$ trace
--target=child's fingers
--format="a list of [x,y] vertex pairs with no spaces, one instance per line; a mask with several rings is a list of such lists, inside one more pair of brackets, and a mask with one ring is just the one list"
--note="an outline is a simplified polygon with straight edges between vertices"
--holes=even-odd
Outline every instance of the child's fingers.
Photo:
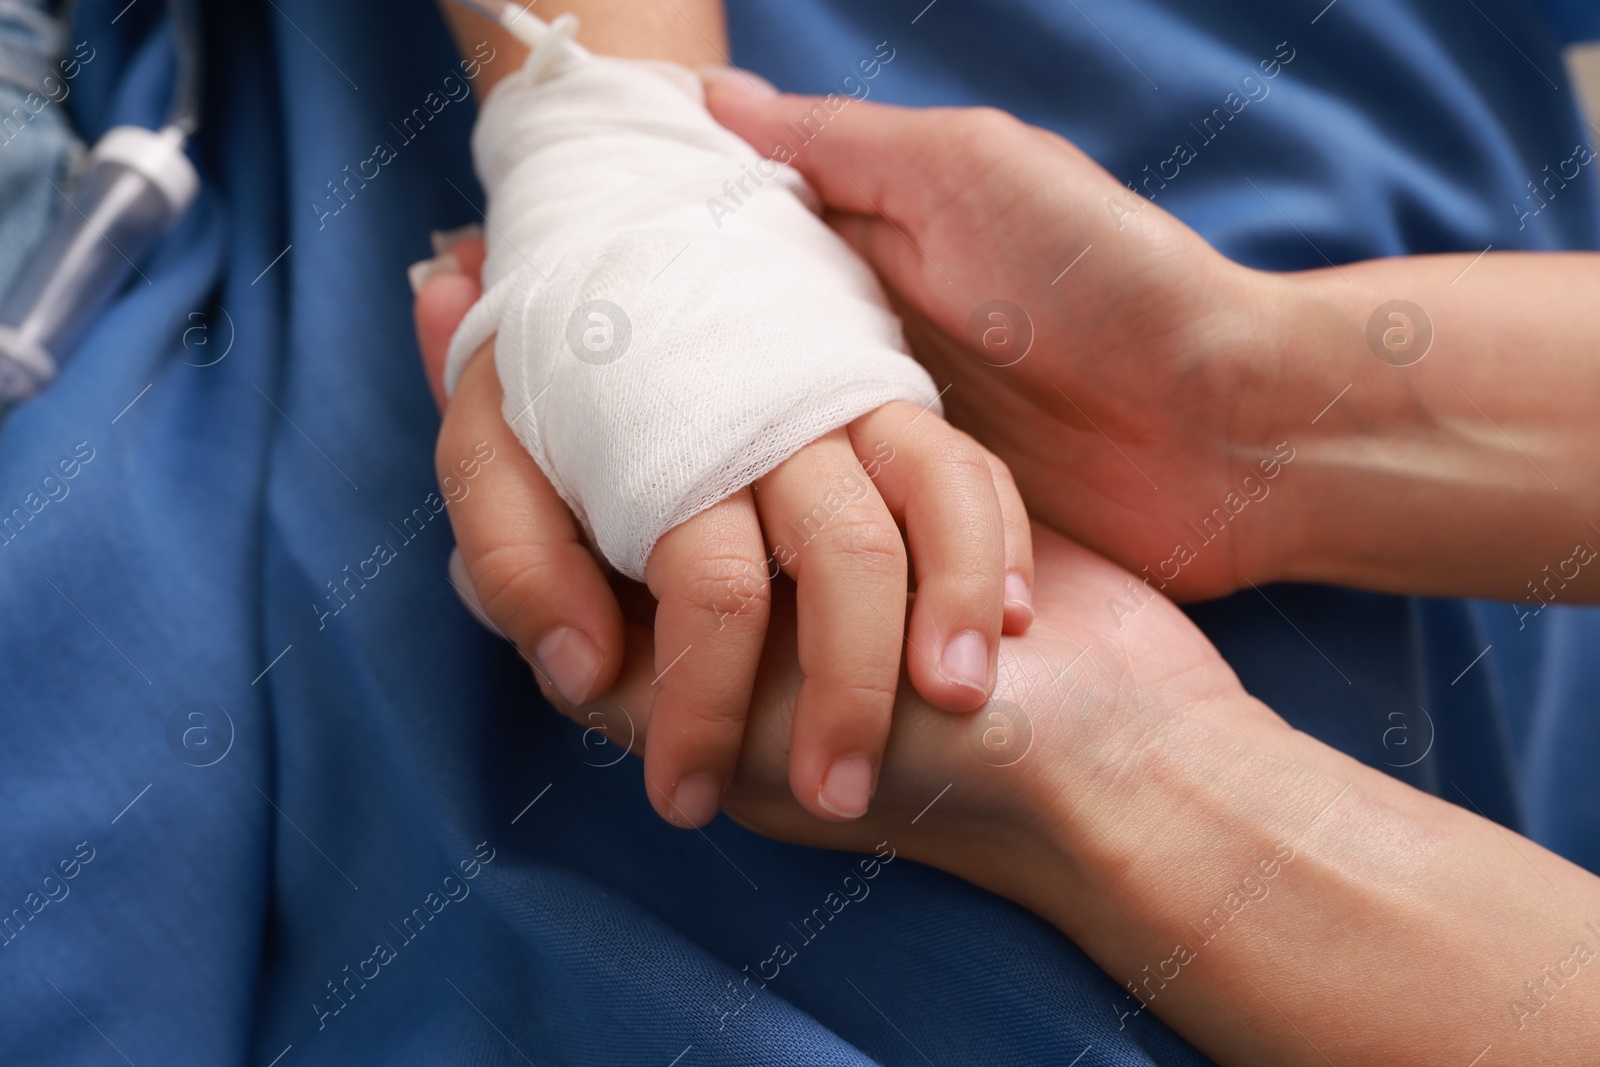
[[[448,240],[450,234],[435,234],[435,247],[440,253],[454,256],[461,272],[467,276],[476,279],[480,277],[486,254],[486,247],[481,226],[469,226],[455,232],[468,234],[458,241]],[[440,245],[440,237],[447,238],[446,244]]]
[[[849,431],[858,455],[873,457],[875,485],[889,509],[905,526],[916,579],[916,595],[909,626],[907,671],[918,692],[933,705],[955,712],[970,712],[984,705],[992,691],[1003,616],[1005,573],[1005,527],[993,472],[981,448],[938,417],[908,403],[895,402],[874,411],[852,423]],[[892,459],[879,459],[887,447]]]
[[650,800],[662,817],[681,827],[701,827],[717,815],[723,794],[736,769],[754,680],[764,642],[770,606],[770,590],[760,529],[750,491],[741,491],[666,533],[656,544],[645,567],[648,586],[659,603],[655,614],[656,692],[650,715],[650,736],[644,774]]
[[1025,504],[1007,464],[979,445],[990,469],[998,496],[1004,529],[1004,548],[1005,565],[1003,633],[1010,635],[1020,635],[1027,632],[1035,616],[1032,597],[1034,570],[1031,527]]
[[[606,691],[618,673],[623,657],[623,621],[619,607],[599,566],[584,544],[565,504],[515,437],[501,413],[502,393],[489,345],[468,363],[445,411],[436,450],[436,464],[459,548],[485,612],[540,673],[569,701],[578,705]],[[476,474],[468,481],[459,464],[475,464]]]
[[798,802],[816,816],[833,821],[856,818],[867,811],[889,731],[899,673],[907,588],[907,560],[900,532],[841,429],[807,446],[758,483],[756,501],[775,561],[796,579],[799,661],[804,676],[794,714],[790,760],[790,785]]
[[[436,451],[436,466],[448,500],[460,556],[484,615],[514,643],[547,684],[573,703],[594,698],[608,689],[622,664],[622,618],[605,577],[580,537],[566,507],[506,425],[501,410],[502,395],[488,346],[470,361],[447,408]],[[470,237],[445,250],[412,278],[418,289],[413,311],[425,370],[437,403],[446,408],[441,377],[451,337],[481,292],[482,237]],[[475,464],[479,475],[470,481],[462,477],[461,463]]]
[[437,405],[442,409],[445,405],[442,378],[450,340],[460,323],[482,292],[479,276],[483,259],[483,240],[477,236],[462,241],[434,259],[412,266],[411,277],[416,293],[413,309],[416,328],[426,376]]

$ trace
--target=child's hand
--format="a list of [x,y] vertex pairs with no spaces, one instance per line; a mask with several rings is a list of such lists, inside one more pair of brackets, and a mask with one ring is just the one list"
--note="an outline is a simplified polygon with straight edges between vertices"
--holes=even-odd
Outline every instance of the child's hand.
[[[866,812],[889,730],[904,638],[909,678],[925,700],[947,710],[966,713],[983,705],[993,688],[998,637],[1024,631],[1031,620],[1032,561],[1026,512],[1004,466],[964,434],[911,404],[888,404],[804,448],[756,484],[666,533],[645,567],[647,583],[656,600],[657,677],[645,769],[648,794],[659,813],[678,826],[700,826],[713,818],[736,765],[770,603],[769,581],[779,569],[797,582],[800,661],[805,675],[794,716],[789,779],[797,800],[814,815],[837,822]],[[622,614],[598,562],[588,553],[570,514],[505,424],[493,361],[478,353],[463,373],[444,417],[436,456],[442,472],[486,438],[509,462],[483,469],[490,482],[450,511],[457,540],[484,608],[567,701],[584,704],[607,692],[624,658]],[[435,393],[449,337],[480,291],[481,242],[469,241],[452,252],[463,272],[433,278],[421,289],[416,307],[419,335]],[[510,484],[513,470],[541,491],[494,493],[495,482]],[[907,543],[917,594],[906,629]]]

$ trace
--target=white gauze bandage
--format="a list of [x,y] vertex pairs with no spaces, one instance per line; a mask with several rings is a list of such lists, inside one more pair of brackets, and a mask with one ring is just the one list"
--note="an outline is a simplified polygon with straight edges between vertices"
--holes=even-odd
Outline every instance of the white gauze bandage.
[[870,268],[817,217],[817,197],[795,170],[763,157],[709,117],[699,80],[682,66],[594,57],[565,42],[571,28],[557,21],[521,71],[498,84],[484,103],[472,141],[476,169],[488,196],[486,290],[453,337],[444,378],[450,390],[473,351],[494,336],[507,422],[610,562],[622,573],[642,581],[647,558],[663,533],[767,474],[801,447],[886,403],[901,399],[938,410],[934,382],[907,354],[902,330]]

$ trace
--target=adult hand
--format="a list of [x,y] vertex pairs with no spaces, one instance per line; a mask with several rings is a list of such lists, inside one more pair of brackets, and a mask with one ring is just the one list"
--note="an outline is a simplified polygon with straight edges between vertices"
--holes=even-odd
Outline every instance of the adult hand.
[[[1036,621],[1025,639],[1003,638],[994,697],[977,716],[942,716],[902,684],[883,777],[870,814],[850,826],[819,821],[784,788],[792,717],[800,682],[793,583],[775,582],[769,631],[736,778],[727,797],[730,815],[775,837],[827,846],[869,848],[887,836],[914,855],[939,855],[948,866],[980,844],[988,861],[994,842],[1013,837],[1055,801],[1056,780],[1089,758],[1111,765],[1145,741],[1172,710],[1242,696],[1236,677],[1203,636],[1167,599],[1146,595],[1138,626],[1125,632],[1102,609],[1107,597],[1127,596],[1134,584],[1128,573],[1059,536],[1036,528],[1049,594],[1035,609],[1050,616],[1042,630]],[[474,609],[503,635],[517,634],[523,605],[512,595],[479,600],[470,575],[493,572],[495,553],[513,552],[535,524],[541,530],[560,501],[504,422],[491,358],[475,357],[447,403],[440,383],[445,352],[455,328],[480,292],[475,278],[483,257],[481,241],[469,238],[451,251],[451,269],[423,277],[415,309],[419,340],[431,388],[446,414],[438,456],[442,474],[475,443],[463,430],[486,434],[498,459],[478,473],[476,491],[451,505],[450,514],[465,565],[452,564],[452,580]],[[579,614],[621,603],[626,640],[606,699],[583,705],[567,699],[547,675],[534,671],[545,696],[577,722],[635,740],[636,753],[648,750],[656,675],[651,598],[645,587],[616,578],[604,600],[568,605]],[[951,795],[939,800],[946,819],[910,822],[944,785],[952,783]],[[566,551],[585,551],[568,517]],[[925,831],[940,843],[918,845]]]
[[[993,109],[910,110],[851,101],[834,113],[822,100],[752,94],[744,77],[715,78],[707,95],[714,115],[757,148],[802,170],[834,212],[833,224],[877,269],[898,301],[916,355],[948,390],[943,399],[951,419],[989,445],[1011,468],[1034,516],[1110,556],[1181,598],[1212,597],[1272,576],[1272,523],[1228,510],[1224,500],[1264,496],[1293,446],[1274,454],[1280,440],[1263,413],[1284,400],[1273,392],[1280,374],[1249,339],[1259,298],[1255,274],[1231,264],[1186,226],[1122,185],[1072,144]],[[1208,543],[1186,524],[1209,519],[1217,535]],[[1193,558],[1175,558],[1175,545],[1188,541]]]
[[[1600,393],[1600,322],[1586,310],[1600,277],[1600,255],[1504,253],[1401,257],[1287,275],[1248,270],[1225,259],[1187,226],[1115,179],[1067,141],[992,109],[910,110],[833,97],[823,100],[755,92],[745,76],[714,76],[707,97],[715,115],[760,150],[793,163],[822,194],[838,230],[876,267],[897,300],[916,354],[943,386],[948,415],[1008,464],[1034,516],[1135,571],[1148,586],[1186,600],[1276,580],[1331,582],[1393,592],[1521,599],[1524,622],[1551,601],[1600,600],[1600,466],[1590,460],[1600,445],[1592,398]],[[1150,175],[1144,189],[1159,195],[1162,178]]]
[[[1231,671],[1185,616],[1163,597],[1145,596],[1134,619],[1112,619],[1102,605],[1136,585],[1128,573],[1042,527],[1034,527],[1036,621],[1026,636],[1002,639],[995,698],[972,718],[943,715],[901,686],[875,805],[857,823],[825,824],[802,809],[786,787],[787,743],[800,674],[789,586],[779,583],[738,770],[726,799],[730,815],[762,832],[797,843],[910,856],[1010,898],[1071,936],[1130,992],[1105,1008],[1125,1021],[1149,1008],[1220,1064],[1417,1063],[1579,1064],[1600,1020],[1600,984],[1581,981],[1600,943],[1600,880],[1507,830],[1394,780],[1299,733],[1242,691]],[[569,718],[649,747],[654,668],[648,598],[624,596],[628,650],[610,699],[589,707],[566,705],[544,678],[541,689]],[[507,463],[484,468],[496,480],[451,509],[458,530],[516,528],[548,489],[531,461],[506,440]],[[461,279],[427,285],[418,303],[419,335],[435,377],[450,333],[475,294]],[[490,374],[484,386],[459,388],[450,405],[477,405],[472,422],[500,410]],[[1417,976],[1451,975],[1447,987]]]

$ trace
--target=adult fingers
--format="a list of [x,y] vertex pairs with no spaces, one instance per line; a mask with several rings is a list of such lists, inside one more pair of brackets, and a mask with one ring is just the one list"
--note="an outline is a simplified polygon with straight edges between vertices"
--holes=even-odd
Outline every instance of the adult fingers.
[[811,443],[757,483],[756,501],[775,561],[796,580],[799,660],[804,677],[794,712],[789,778],[796,800],[814,815],[835,822],[864,815],[874,790],[889,729],[899,675],[906,599],[907,562],[903,542],[895,523],[841,430]]
[[[1044,146],[1054,146],[1058,166],[1062,149],[1074,160],[1088,160],[1066,143],[995,108],[903,108],[833,95],[825,98],[755,93],[736,72],[709,77],[706,101],[715,118],[761,152],[795,167],[809,180],[829,206],[838,211],[889,218],[902,226],[918,226],[943,212],[953,199],[983,184],[982,200],[1006,191],[1031,190],[1037,169],[1029,165]],[[1014,205],[987,205],[988,211]]]
[[832,210],[831,219],[893,289],[955,337],[962,337],[975,304],[1002,297],[1030,304],[1046,299],[1063,255],[1073,255],[1095,237],[1089,232],[1116,220],[1107,207],[1113,194],[1136,199],[1092,160],[1063,139],[991,108],[907,109],[833,96],[822,98],[752,94],[737,74],[713,79],[706,98],[715,116],[759,150],[800,170]]
[[932,151],[943,139],[953,109],[912,109],[853,100],[838,96],[825,98],[753,92],[736,73],[707,72],[707,105],[715,118],[764,154],[797,167],[812,182],[826,203],[839,210],[909,218],[925,216],[923,196],[928,195],[927,171],[919,172],[919,181],[896,180],[893,172],[880,169],[920,162],[939,163],[941,152]]
[[515,437],[502,414],[502,394],[490,346],[485,346],[468,364],[445,411],[436,449],[436,463],[460,552],[484,612],[542,675],[571,703],[582,703],[607,690],[617,674],[623,657],[623,620],[615,597],[562,500]]

